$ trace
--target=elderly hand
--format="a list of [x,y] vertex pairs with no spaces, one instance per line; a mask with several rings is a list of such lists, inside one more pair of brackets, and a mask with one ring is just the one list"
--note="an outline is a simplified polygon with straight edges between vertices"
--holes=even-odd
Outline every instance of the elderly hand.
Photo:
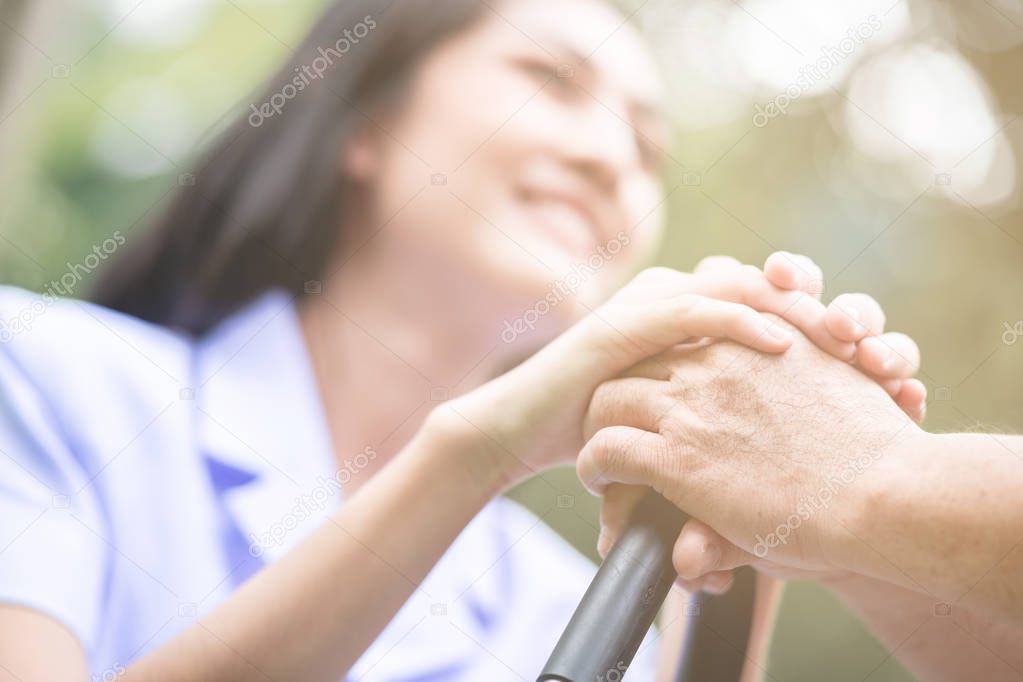
[[[779,289],[804,293],[799,326],[802,332],[817,332],[809,337],[833,354],[841,358],[848,348],[835,343],[853,344],[852,363],[886,390],[905,413],[917,422],[923,422],[926,408],[926,388],[914,376],[919,364],[919,352],[914,341],[904,334],[884,331],[885,315],[880,305],[866,293],[839,294],[826,308],[818,302],[823,288],[823,272],[813,261],[804,255],[776,251],[765,261],[762,277]],[[730,543],[697,518],[690,518],[675,548],[675,565],[679,572],[681,585],[689,591],[704,590],[721,593],[731,585],[731,568],[748,563],[775,577],[807,577],[807,572],[777,564],[750,554]],[[607,488],[601,516],[602,527],[598,550],[604,556],[628,521],[635,503],[648,489],[642,486],[612,485]],[[712,256],[701,261],[693,275],[708,277],[751,276],[753,269],[728,256]]]
[[[903,333],[884,331],[886,317],[882,308],[871,296],[863,293],[845,293],[836,297],[825,309],[818,305],[817,310],[823,310],[822,323],[835,341],[855,344],[853,363],[880,384],[906,413],[919,423],[923,421],[925,414],[926,389],[920,381],[912,378],[919,366],[919,351],[914,341]],[[767,258],[762,272],[769,282],[780,289],[805,292],[819,300],[823,289],[823,272],[808,256],[776,251]],[[696,274],[713,272],[724,274],[745,268],[737,261],[727,257],[716,256],[703,260],[695,270]],[[816,328],[811,324],[800,324],[789,319],[822,348],[838,356],[832,349],[807,332]]]
[[[696,537],[721,539],[694,549],[684,530],[675,550],[675,568],[694,577],[745,563],[769,562],[799,571],[840,571],[830,560],[831,548],[854,527],[887,452],[897,443],[923,433],[878,383],[848,364],[834,359],[796,332],[796,342],[785,354],[769,356],[725,342],[673,348],[637,365],[596,390],[586,418],[587,434],[593,434],[577,460],[580,477],[590,490],[600,494],[616,483],[649,486],[698,519],[688,524],[702,530]],[[605,501],[603,549],[611,544],[641,491],[632,488]]]

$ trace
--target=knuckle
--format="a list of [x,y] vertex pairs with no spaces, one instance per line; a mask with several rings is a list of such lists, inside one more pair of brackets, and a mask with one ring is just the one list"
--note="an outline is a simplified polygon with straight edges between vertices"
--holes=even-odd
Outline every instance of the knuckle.
[[911,365],[915,366],[919,365],[920,359],[920,352],[917,344],[912,337],[900,332],[893,332],[890,334],[892,344],[898,353],[900,353]]
[[762,270],[751,265],[747,265],[742,267],[739,273],[737,273],[738,286],[738,290],[740,294],[740,302],[749,304],[759,298],[768,290],[769,282]]
[[745,339],[747,335],[744,333],[749,327],[749,319],[744,312],[739,311],[735,311],[731,314],[726,316],[723,322],[723,328],[727,337],[733,339]]
[[632,281],[641,283],[658,282],[673,278],[679,274],[675,269],[662,266],[652,266],[643,269],[634,277]]
[[619,455],[614,429],[605,427],[598,430],[590,440],[587,448],[593,462],[598,465],[606,468],[609,463],[613,463],[615,457]]
[[732,256],[718,254],[705,257],[700,260],[694,269],[696,273],[712,271],[730,270],[737,269],[743,264]]
[[614,398],[615,388],[611,382],[606,382],[599,385],[594,391],[591,397],[587,414],[588,418],[593,419],[595,424],[600,424],[602,419],[607,412],[611,403]]
[[755,329],[759,326],[763,319],[760,314],[748,306],[739,304],[732,310],[727,322],[730,332],[735,336],[743,335],[748,330]]
[[686,548],[683,543],[677,542],[673,548],[672,557],[673,568],[681,579],[691,580],[698,577],[694,565],[690,552]]
[[872,296],[866,293],[856,292],[847,295],[847,301],[853,305],[860,307],[864,312],[879,315],[883,320],[884,316],[883,309],[879,302]]
[[[720,341],[712,344],[707,347],[704,354],[708,365],[718,370],[722,370],[738,364],[746,357],[754,355],[755,351],[736,343],[728,341]],[[719,378],[725,374],[718,374]]]
[[691,293],[687,293],[677,296],[674,302],[677,312],[684,316],[692,316],[699,312],[705,311],[708,307],[713,304],[713,300],[699,294]]

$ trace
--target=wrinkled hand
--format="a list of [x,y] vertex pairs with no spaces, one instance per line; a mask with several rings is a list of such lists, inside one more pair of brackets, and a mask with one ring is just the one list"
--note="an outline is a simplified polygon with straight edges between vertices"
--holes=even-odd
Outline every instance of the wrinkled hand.
[[[913,340],[903,334],[884,331],[885,315],[880,305],[870,296],[862,293],[839,294],[826,309],[818,302],[823,290],[823,272],[808,256],[777,251],[766,260],[762,276],[777,288],[807,294],[800,304],[801,331],[816,330],[811,339],[829,338],[819,330],[826,330],[830,335],[828,351],[839,357],[848,352],[848,346],[838,344],[856,344],[851,354],[852,362],[888,392],[905,413],[918,422],[923,422],[926,409],[926,390],[922,383],[913,377],[919,365],[919,352]],[[731,568],[749,563],[766,574],[781,578],[812,578],[819,574],[780,565],[751,555],[726,540],[699,519],[690,518],[675,548],[675,565],[680,575],[679,582],[688,591],[704,590],[721,594],[731,586]],[[606,555],[618,535],[627,523],[635,504],[648,489],[641,486],[613,485],[607,488],[601,515],[602,526],[598,549],[601,555]],[[693,275],[726,277],[752,273],[755,269],[727,256],[712,256],[701,261]]]
[[[872,296],[862,293],[845,293],[838,296],[828,305],[823,317],[824,326],[836,341],[855,343],[854,364],[877,381],[909,416],[919,423],[924,419],[926,407],[926,389],[920,381],[913,378],[919,366],[920,354],[915,342],[905,334],[884,331],[886,317],[882,308]],[[777,251],[766,260],[763,273],[771,283],[780,288],[807,291],[820,298],[823,286],[823,274],[819,267],[806,256]]]
[[[852,366],[836,360],[799,335],[785,355],[768,356],[727,343],[715,343],[696,348],[676,347],[637,365],[595,392],[586,420],[587,433],[593,435],[578,459],[578,471],[585,485],[600,495],[616,482],[651,487],[694,516],[676,545],[674,559],[681,576],[707,576],[744,563],[780,566],[794,572],[841,571],[828,558],[847,521],[857,515],[858,492],[868,484],[894,439],[910,438],[921,432],[879,384]],[[602,549],[613,543],[641,490],[620,489],[604,502]],[[710,588],[727,589],[727,580],[719,577],[704,584]]]

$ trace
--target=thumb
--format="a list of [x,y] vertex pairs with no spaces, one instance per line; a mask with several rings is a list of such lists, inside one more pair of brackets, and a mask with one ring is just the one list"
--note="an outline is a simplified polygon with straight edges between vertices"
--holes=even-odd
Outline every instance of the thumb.
[[611,550],[627,526],[637,505],[645,496],[650,489],[645,486],[638,486],[619,484],[612,484],[605,489],[600,515],[601,526],[597,549],[600,556],[606,558],[607,553]]
[[696,519],[688,519],[674,547],[672,559],[676,571],[681,578],[693,580],[715,572],[730,570],[753,562],[755,557],[727,540],[706,524]]

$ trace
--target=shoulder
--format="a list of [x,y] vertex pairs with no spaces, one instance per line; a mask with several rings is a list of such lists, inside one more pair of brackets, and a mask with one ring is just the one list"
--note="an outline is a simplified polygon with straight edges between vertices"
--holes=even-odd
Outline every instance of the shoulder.
[[30,375],[37,378],[58,377],[65,386],[76,379],[109,378],[111,374],[137,377],[141,381],[179,375],[186,368],[189,343],[184,337],[169,330],[88,302],[58,298],[46,293],[39,294],[11,287],[0,287],[0,347]]
[[87,302],[65,299],[9,287],[0,287],[0,391],[9,399],[8,421],[20,413],[24,422],[30,413],[49,422],[57,432],[86,441],[103,432],[105,443],[112,443],[117,430],[138,428],[138,422],[151,419],[159,408],[180,397],[187,386],[191,343],[187,338],[166,329]]

